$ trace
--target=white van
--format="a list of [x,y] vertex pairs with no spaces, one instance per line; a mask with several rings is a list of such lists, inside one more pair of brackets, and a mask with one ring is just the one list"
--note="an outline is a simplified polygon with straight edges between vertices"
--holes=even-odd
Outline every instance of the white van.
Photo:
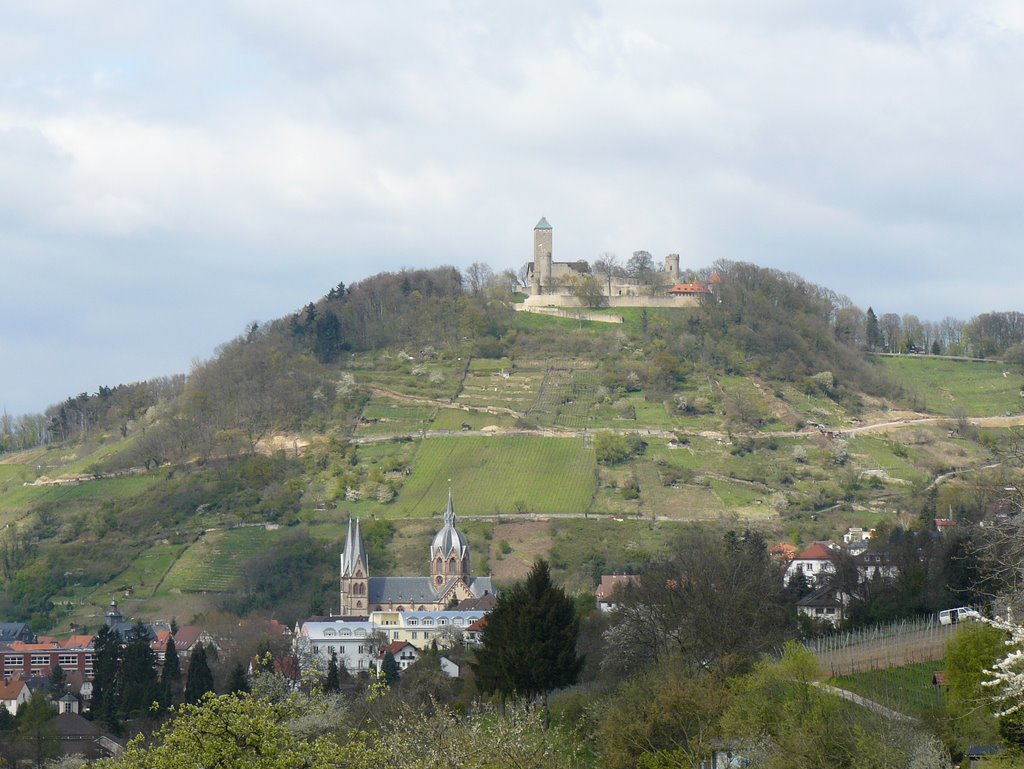
[[978,612],[968,607],[958,607],[945,610],[939,612],[939,621],[941,625],[945,625],[956,624],[962,621],[975,619],[979,616]]

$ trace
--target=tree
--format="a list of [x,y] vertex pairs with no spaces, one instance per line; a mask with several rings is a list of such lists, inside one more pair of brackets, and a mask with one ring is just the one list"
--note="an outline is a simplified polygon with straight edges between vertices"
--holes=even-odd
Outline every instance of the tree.
[[323,687],[324,691],[330,693],[336,692],[340,690],[340,683],[338,662],[336,653],[332,652],[330,658],[328,665],[327,673],[324,680]]
[[394,686],[400,678],[400,670],[398,662],[392,653],[388,650],[384,655],[381,665],[381,672],[386,682],[390,686]]
[[176,709],[176,718],[165,723],[152,740],[141,737],[132,741],[118,758],[99,761],[94,765],[100,769],[197,769],[215,767],[226,769],[365,769],[391,765],[382,746],[368,744],[359,735],[342,745],[326,736],[308,740],[298,738],[289,727],[289,722],[303,715],[306,709],[292,697],[277,703],[246,694],[215,696],[209,693],[201,702],[182,705]]
[[612,625],[605,634],[609,649],[605,664],[627,672],[650,665],[666,655],[676,655],[678,661],[697,668],[709,668],[728,656],[740,662],[751,660],[796,635],[796,621],[782,581],[782,566],[770,557],[763,535],[752,531],[718,533],[694,528],[671,543],[671,557],[650,563],[636,582],[622,587]]
[[865,333],[867,350],[877,350],[881,348],[883,343],[882,335],[876,315],[870,306],[866,313],[866,329]]
[[197,643],[190,657],[185,689],[185,701],[189,703],[197,703],[206,693],[214,691],[213,677],[208,663],[206,649],[201,643]]
[[53,669],[49,678],[47,686],[48,693],[52,700],[57,700],[65,693],[66,679],[66,675],[61,667],[57,664]]
[[488,616],[476,662],[472,666],[476,673],[478,686],[486,693],[499,692],[503,698],[513,696],[533,697],[576,682],[584,661],[576,652],[576,642],[579,631],[579,621],[573,604],[561,588],[552,583],[548,562],[539,559],[525,580],[516,584],[501,596]]
[[91,709],[94,720],[102,721],[112,728],[116,728],[120,706],[120,683],[121,635],[104,624],[94,639],[94,676]]
[[641,250],[634,252],[627,262],[625,269],[626,274],[643,286],[652,286],[657,280],[657,274],[655,270],[653,258],[649,252]]
[[158,699],[160,694],[155,667],[155,655],[150,645],[149,630],[140,622],[135,623],[126,636],[121,669],[122,691],[121,705],[124,715],[131,716],[147,711],[153,702]]
[[[163,708],[168,708],[175,704],[179,693],[182,674],[173,634],[169,634],[166,647],[164,662],[160,679],[160,701]],[[177,624],[172,617],[172,632]]]
[[57,714],[55,709],[42,694],[35,694],[29,699],[20,715],[18,731],[19,737],[28,744],[31,757],[36,767],[43,767],[48,758],[56,755],[58,745],[58,732],[52,720]]
[[228,680],[227,689],[228,694],[248,693],[251,689],[243,664],[239,661],[232,669]]
[[609,297],[611,294],[611,283],[613,277],[624,277],[624,271],[620,264],[617,255],[609,252],[605,252],[593,263],[593,273],[604,276],[607,283],[607,290]]
[[573,293],[586,307],[593,308],[603,307],[607,303],[607,299],[601,281],[592,275],[586,275],[574,285],[572,289]]

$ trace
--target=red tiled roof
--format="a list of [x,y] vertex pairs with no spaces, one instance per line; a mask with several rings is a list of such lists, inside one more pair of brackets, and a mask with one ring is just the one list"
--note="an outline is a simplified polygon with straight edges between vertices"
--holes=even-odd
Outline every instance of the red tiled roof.
[[600,584],[596,591],[596,597],[600,600],[609,599],[617,588],[621,586],[634,585],[640,584],[638,575],[602,575]]
[[676,283],[669,291],[670,294],[683,294],[708,293],[708,289],[699,282],[695,282],[691,283]]
[[825,542],[814,542],[797,555],[795,559],[802,560],[831,560],[834,554]]
[[780,543],[770,548],[770,555],[781,560],[791,561],[796,557],[798,550],[797,546],[787,543]]
[[396,655],[406,648],[412,646],[412,643],[400,641],[395,641],[382,648],[384,653],[390,652],[392,655]]
[[13,678],[8,682],[0,682],[0,700],[9,701],[13,701],[17,699],[23,690],[28,686],[20,679]]
[[486,627],[487,621],[487,617],[482,617],[470,625],[466,628],[467,632],[482,632]]

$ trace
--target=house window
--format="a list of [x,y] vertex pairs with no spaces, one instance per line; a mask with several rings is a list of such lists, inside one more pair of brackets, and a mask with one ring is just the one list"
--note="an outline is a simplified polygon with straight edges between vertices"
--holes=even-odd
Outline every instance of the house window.
[[444,618],[443,618],[439,620],[439,624],[443,626],[448,624],[448,620]]
[[411,635],[412,640],[417,640],[418,636],[417,632],[412,630]]
[[71,667],[73,668],[78,666],[78,655],[72,654],[60,654],[58,658],[58,663],[62,668]]
[[416,626],[418,625],[418,621],[419,620],[411,618],[407,620],[407,625],[410,626]]
[[455,618],[452,623],[457,626],[462,626],[464,622],[463,619],[459,618]]
[[42,667],[50,664],[50,654],[33,654],[31,657],[31,665],[34,667]]
[[23,655],[8,655],[5,659],[5,668],[16,667],[23,667],[24,661]]
[[328,654],[332,656],[335,652],[335,646],[331,645],[327,647],[328,649]]
[[427,618],[423,620],[423,625],[426,626],[433,626],[434,624],[434,620],[432,619]]

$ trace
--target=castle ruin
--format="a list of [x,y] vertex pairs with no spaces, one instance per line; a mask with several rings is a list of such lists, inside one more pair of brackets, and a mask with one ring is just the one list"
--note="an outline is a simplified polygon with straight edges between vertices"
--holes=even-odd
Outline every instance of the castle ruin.
[[581,307],[587,303],[580,297],[580,287],[588,277],[594,277],[600,287],[604,307],[675,307],[696,306],[702,296],[713,294],[718,275],[713,275],[707,285],[695,280],[686,283],[680,282],[680,256],[676,253],[665,255],[661,270],[654,272],[647,281],[621,275],[593,274],[586,261],[560,262],[553,260],[553,228],[543,216],[534,228],[532,260],[528,265],[526,278],[530,293],[524,303],[525,308],[544,307]]

